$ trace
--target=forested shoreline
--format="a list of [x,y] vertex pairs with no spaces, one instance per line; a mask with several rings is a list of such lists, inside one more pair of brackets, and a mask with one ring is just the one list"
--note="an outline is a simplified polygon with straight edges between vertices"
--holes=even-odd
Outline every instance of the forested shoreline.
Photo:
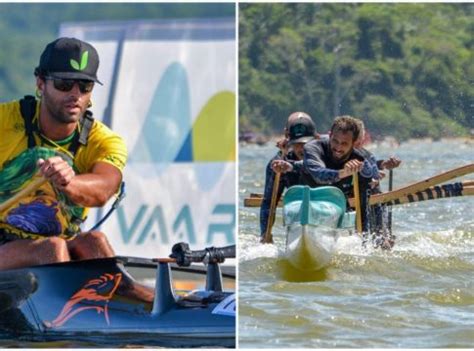
[[373,137],[394,136],[400,141],[410,138],[468,136],[474,126],[474,4],[448,3],[332,4],[328,3],[314,4],[265,4],[241,4],[239,8],[239,123],[241,132],[252,131],[269,135],[281,132],[287,116],[292,111],[301,110],[311,114],[321,132],[327,131],[336,115],[349,114],[363,119]]

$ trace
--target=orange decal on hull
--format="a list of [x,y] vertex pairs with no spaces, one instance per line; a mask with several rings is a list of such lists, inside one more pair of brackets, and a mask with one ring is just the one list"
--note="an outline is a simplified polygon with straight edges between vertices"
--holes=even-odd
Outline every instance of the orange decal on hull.
[[[84,287],[74,294],[65,305],[59,315],[52,322],[44,321],[45,326],[49,328],[59,327],[63,325],[71,318],[81,312],[88,310],[95,309],[98,314],[103,313],[108,326],[110,323],[108,312],[108,303],[113,296],[122,278],[122,273],[113,274],[107,273],[97,279],[93,279],[87,282]],[[99,303],[100,301],[104,305],[84,305],[84,303],[89,304]]]

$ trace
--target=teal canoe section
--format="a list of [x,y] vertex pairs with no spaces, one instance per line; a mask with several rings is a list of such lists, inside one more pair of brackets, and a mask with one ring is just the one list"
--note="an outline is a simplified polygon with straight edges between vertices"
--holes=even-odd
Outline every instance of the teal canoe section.
[[353,213],[346,213],[346,199],[341,190],[335,187],[328,186],[316,188],[311,188],[307,186],[293,186],[288,189],[284,196],[283,203],[283,216],[285,225],[290,225],[296,223],[303,225],[323,226],[334,228],[349,228],[354,226]]

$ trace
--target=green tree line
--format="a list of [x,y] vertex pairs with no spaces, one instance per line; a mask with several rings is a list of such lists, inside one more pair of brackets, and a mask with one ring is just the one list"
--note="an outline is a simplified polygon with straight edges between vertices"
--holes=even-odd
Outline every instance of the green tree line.
[[32,70],[38,65],[40,55],[47,43],[57,38],[60,24],[64,22],[80,22],[126,20],[178,18],[206,18],[235,16],[235,5],[230,3],[226,4],[209,4],[189,3],[184,4],[162,3],[0,3],[0,101],[7,101],[18,98],[26,94],[32,94],[35,90],[35,82]]
[[474,126],[474,4],[452,3],[404,4],[358,4],[354,3],[336,4],[324,3],[262,4],[241,4],[239,8],[239,122],[241,131],[253,130],[266,134],[281,133],[287,116],[294,111],[306,111],[313,117],[320,133],[328,130],[335,116],[346,114],[361,118],[373,137],[392,135],[401,140],[414,137],[434,137],[467,135]]

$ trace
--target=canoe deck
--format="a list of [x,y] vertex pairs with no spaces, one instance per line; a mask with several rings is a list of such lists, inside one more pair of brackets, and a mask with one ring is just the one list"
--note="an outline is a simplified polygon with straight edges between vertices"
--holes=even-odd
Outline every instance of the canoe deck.
[[333,256],[340,229],[353,226],[353,215],[346,214],[346,200],[342,192],[334,187],[323,187],[312,189],[306,186],[295,186],[288,189],[283,200],[283,217],[286,230],[286,257],[293,266],[301,270],[320,270],[329,264]]

